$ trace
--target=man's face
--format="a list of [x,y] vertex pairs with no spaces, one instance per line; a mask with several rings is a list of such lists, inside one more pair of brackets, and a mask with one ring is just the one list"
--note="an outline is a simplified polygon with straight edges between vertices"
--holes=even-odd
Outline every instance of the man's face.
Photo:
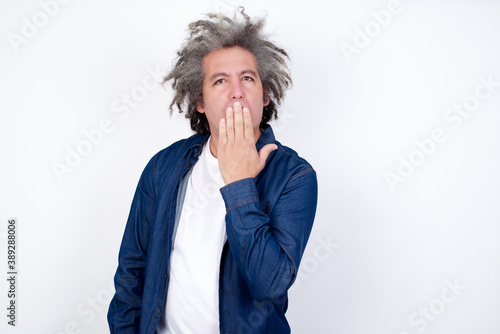
[[233,107],[233,102],[240,102],[242,106],[250,110],[254,132],[257,138],[260,136],[259,127],[262,117],[263,107],[269,104],[269,98],[263,94],[262,82],[258,73],[256,63],[255,56],[249,51],[241,47],[235,46],[214,51],[205,56],[204,61],[205,76],[203,82],[203,104],[200,103],[196,109],[201,113],[205,113],[209,123],[210,130],[212,135],[218,136],[219,130],[219,122],[221,118],[225,118],[227,107]]

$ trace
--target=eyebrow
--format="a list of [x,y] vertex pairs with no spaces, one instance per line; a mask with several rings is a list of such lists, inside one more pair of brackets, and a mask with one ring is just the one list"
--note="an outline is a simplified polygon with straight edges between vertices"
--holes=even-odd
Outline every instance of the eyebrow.
[[[215,78],[222,77],[228,77],[229,75],[228,73],[224,72],[217,72],[213,74],[208,78],[209,81],[213,81]],[[258,74],[254,71],[250,69],[247,69],[240,72],[239,71],[239,76],[246,74],[248,74],[248,73],[256,77],[258,77]]]

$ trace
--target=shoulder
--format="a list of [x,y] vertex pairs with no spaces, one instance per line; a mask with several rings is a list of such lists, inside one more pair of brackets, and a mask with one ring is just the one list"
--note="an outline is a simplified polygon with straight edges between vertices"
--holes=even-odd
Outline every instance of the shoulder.
[[169,165],[175,162],[180,162],[184,160],[192,152],[197,153],[202,147],[205,140],[208,137],[195,134],[187,138],[179,140],[173,143],[167,147],[161,150],[157,153],[151,158],[152,163],[152,167],[156,169],[166,165]]
[[282,144],[276,140],[271,124],[266,126],[267,127],[261,128],[262,133],[257,143],[257,150],[259,151],[264,145],[272,143],[277,144],[278,149],[271,152],[266,162],[265,172],[268,176],[277,177],[290,179],[310,173],[311,174],[316,174],[312,166],[294,150],[289,147]]
[[275,173],[278,172],[287,175],[289,180],[299,177],[304,176],[311,174],[315,177],[316,172],[310,163],[305,159],[299,155],[296,151],[289,147],[281,144],[279,141],[275,141],[278,147],[278,149],[272,152],[270,157],[269,166]]
[[208,135],[203,136],[195,134],[189,137],[177,141],[156,153],[149,161],[145,168],[144,172],[152,177],[155,175],[167,173],[174,169],[178,169],[181,165],[185,164],[189,157],[201,150],[204,142]]

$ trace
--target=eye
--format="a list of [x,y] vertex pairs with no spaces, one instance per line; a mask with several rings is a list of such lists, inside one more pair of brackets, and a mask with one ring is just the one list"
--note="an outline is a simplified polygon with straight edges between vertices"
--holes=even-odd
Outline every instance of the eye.
[[221,79],[223,78],[216,80],[214,83],[214,85],[218,85],[224,83],[225,79]]
[[254,81],[253,77],[249,76],[244,76],[243,79],[245,81]]

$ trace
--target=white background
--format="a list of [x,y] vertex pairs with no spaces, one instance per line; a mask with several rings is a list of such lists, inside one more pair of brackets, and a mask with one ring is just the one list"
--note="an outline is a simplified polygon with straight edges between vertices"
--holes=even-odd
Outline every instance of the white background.
[[[382,334],[447,333],[500,333],[500,268],[499,187],[500,63],[500,1],[446,1],[402,0],[382,26],[374,19],[392,7],[389,1],[199,1],[133,0],[68,1],[47,17],[38,1],[1,1],[0,10],[1,25],[0,54],[0,242],[2,269],[6,275],[6,244],[7,218],[18,218],[18,291],[17,328],[6,325],[7,281],[0,280],[1,333],[107,333],[106,311],[114,288],[109,284],[116,269],[119,245],[138,178],[149,158],[160,149],[191,134],[187,121],[180,115],[169,116],[168,107],[172,92],[160,87],[141,91],[143,80],[151,84],[150,71],[157,69],[165,75],[186,35],[187,24],[209,11],[222,10],[226,12],[243,3],[250,15],[267,15],[267,28],[276,43],[290,51],[294,84],[281,110],[283,119],[275,125],[276,136],[282,143],[295,149],[316,168],[320,185],[317,216],[296,285],[292,288],[287,316],[294,333]],[[89,153],[58,178],[53,164],[66,164],[68,152],[79,147]],[[96,129],[105,118],[112,122],[112,129],[89,148],[83,132]],[[397,174],[402,160],[411,158],[417,165],[391,189],[385,173]],[[462,120],[446,121],[447,110],[465,102],[479,102]],[[414,141],[428,141],[439,128],[445,141],[427,146],[426,156]],[[135,93],[134,107],[126,107],[121,97]],[[498,83],[490,91],[481,86],[481,77]],[[349,56],[341,50],[348,44],[357,51]],[[17,44],[10,40],[23,38],[23,29],[30,37]],[[36,23],[39,27],[29,32],[26,22]],[[484,99],[474,101],[477,88]],[[460,286],[450,291],[449,284]]]

